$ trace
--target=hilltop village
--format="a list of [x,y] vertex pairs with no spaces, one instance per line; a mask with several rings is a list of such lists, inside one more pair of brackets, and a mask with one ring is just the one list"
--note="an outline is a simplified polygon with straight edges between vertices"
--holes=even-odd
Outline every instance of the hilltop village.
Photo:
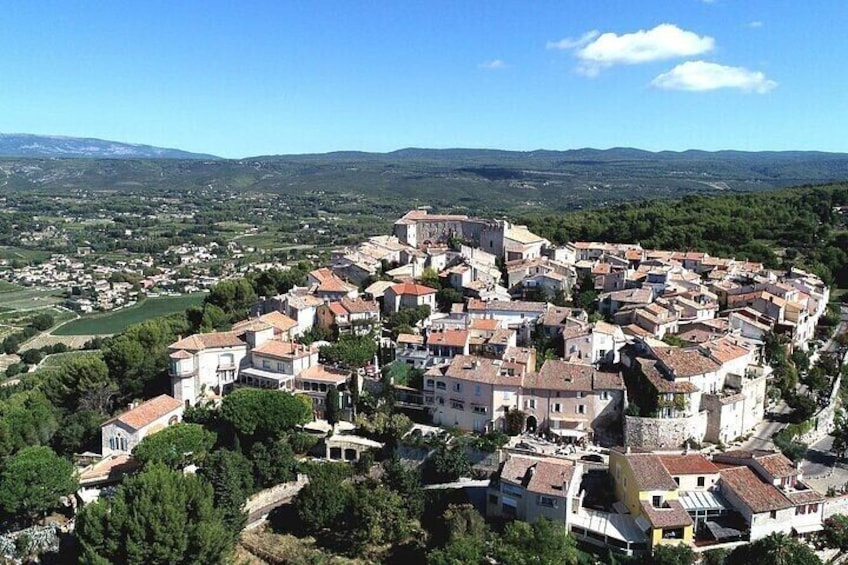
[[[171,428],[228,421],[237,436],[279,423],[264,422],[276,408],[245,391],[296,399],[305,412],[285,425],[303,446],[302,461],[349,463],[367,474],[396,459],[409,469],[423,468],[428,488],[464,491],[482,518],[496,523],[554,521],[583,546],[630,556],[649,556],[661,547],[686,547],[695,552],[745,545],[775,533],[804,538],[820,533],[828,517],[844,513],[848,500],[834,489],[843,485],[805,474],[803,456],[795,447],[825,438],[838,423],[839,370],[816,365],[832,345],[832,335],[820,326],[829,313],[829,289],[818,276],[798,269],[771,270],[759,263],[687,250],[644,249],[637,243],[573,242],[560,246],[508,221],[410,211],[394,223],[393,231],[334,251],[328,264],[313,269],[285,292],[251,298],[242,318],[217,330],[180,336],[167,347],[167,393],[134,404],[100,425],[100,453],[86,453],[80,468],[78,500],[85,505],[102,497],[149,458],[151,440]],[[276,480],[266,473],[259,502],[249,501],[245,511],[251,523],[296,496],[311,480],[304,474]],[[787,375],[787,357],[815,365],[819,380]],[[203,470],[203,460],[187,447],[172,448],[184,453],[180,467]],[[253,407],[239,416],[235,397]],[[445,471],[444,459],[456,456],[461,462]],[[775,413],[794,424],[774,425]],[[233,278],[231,293],[241,293]]]

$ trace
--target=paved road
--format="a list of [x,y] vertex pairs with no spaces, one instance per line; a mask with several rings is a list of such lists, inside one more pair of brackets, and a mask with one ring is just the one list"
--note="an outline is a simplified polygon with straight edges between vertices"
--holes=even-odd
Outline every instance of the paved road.
[[831,435],[826,437],[810,445],[802,462],[802,470],[805,477],[819,477],[830,473],[836,461],[836,456],[830,451],[832,447],[834,438]]

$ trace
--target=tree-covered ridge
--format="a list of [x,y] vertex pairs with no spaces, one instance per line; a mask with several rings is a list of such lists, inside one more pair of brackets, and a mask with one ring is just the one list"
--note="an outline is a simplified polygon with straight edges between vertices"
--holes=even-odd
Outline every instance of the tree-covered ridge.
[[773,268],[796,264],[812,269],[827,281],[848,288],[848,212],[841,207],[848,206],[848,183],[834,185],[797,188],[768,193],[730,194],[718,196],[689,195],[679,200],[644,201],[566,214],[543,214],[525,218],[531,230],[557,243],[577,241],[637,242],[646,248],[705,251],[714,256],[760,261]]

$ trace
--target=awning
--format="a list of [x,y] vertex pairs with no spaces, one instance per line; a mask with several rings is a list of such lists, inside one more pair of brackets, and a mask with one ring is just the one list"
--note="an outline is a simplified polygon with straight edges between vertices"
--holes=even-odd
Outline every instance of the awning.
[[805,534],[820,531],[824,528],[821,524],[809,524],[807,525],[793,525],[793,530],[797,534]]
[[551,428],[549,431],[555,435],[562,437],[582,438],[586,436],[586,432],[581,430],[565,429],[555,429]]

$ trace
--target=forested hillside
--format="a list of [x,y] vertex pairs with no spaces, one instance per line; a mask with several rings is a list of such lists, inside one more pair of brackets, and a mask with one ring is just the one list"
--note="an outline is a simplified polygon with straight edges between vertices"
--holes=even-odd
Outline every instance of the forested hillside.
[[848,286],[848,183],[833,185],[790,189],[767,193],[733,194],[714,196],[690,195],[678,200],[662,200],[631,203],[567,214],[541,214],[525,218],[532,230],[558,243],[579,240],[618,242],[638,242],[646,248],[689,250],[703,250],[713,255],[761,261],[771,268],[795,264],[809,268],[840,287]]

